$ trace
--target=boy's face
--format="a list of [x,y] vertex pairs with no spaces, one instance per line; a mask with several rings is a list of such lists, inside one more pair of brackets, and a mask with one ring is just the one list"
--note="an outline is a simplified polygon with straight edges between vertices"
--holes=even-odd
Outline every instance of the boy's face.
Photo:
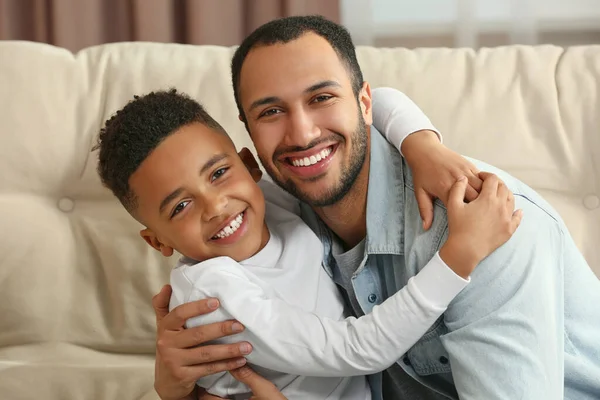
[[[136,216],[147,228],[141,231],[142,237],[165,256],[171,256],[174,250],[192,259],[200,261],[219,256],[228,256],[238,261],[246,259],[257,253],[268,241],[268,232],[264,222],[265,206],[262,192],[256,183],[260,178],[260,171],[250,152],[246,148],[238,155],[232,142],[226,135],[199,123],[194,123],[180,129],[166,138],[142,163],[138,169],[129,179],[130,186],[137,198]],[[245,157],[248,168],[239,156]]]

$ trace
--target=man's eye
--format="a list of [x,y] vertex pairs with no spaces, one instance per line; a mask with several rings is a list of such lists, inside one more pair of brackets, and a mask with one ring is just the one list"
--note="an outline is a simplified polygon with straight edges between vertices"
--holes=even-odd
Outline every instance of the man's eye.
[[189,201],[184,201],[177,204],[171,215],[171,219],[172,218],[184,210],[185,208],[189,203]]
[[211,177],[211,182],[214,181],[224,175],[228,168],[222,167],[224,168],[219,168],[219,169],[215,171]]
[[261,113],[259,117],[263,117],[275,115],[281,112],[281,110],[274,108],[270,109],[269,109]]
[[314,97],[313,102],[319,103],[317,102],[323,102],[328,100],[332,98],[334,96],[326,95],[319,95],[319,96]]

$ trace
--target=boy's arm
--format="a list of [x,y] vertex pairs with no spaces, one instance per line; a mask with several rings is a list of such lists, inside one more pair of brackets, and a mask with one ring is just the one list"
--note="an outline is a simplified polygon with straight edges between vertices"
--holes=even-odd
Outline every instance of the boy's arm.
[[562,253],[564,237],[558,223],[528,200],[516,195],[516,205],[524,210],[525,217],[512,239],[484,260],[472,274],[473,282],[457,297],[444,315],[445,322],[450,331],[440,339],[448,352],[454,381],[461,400],[490,399],[547,399],[554,400],[563,399],[563,359],[564,323],[563,307],[564,303]]
[[446,205],[451,186],[459,176],[466,176],[469,183],[465,198],[470,201],[474,200],[481,189],[482,181],[478,176],[479,170],[470,162],[455,152],[447,148],[441,144],[441,135],[427,117],[415,103],[403,93],[393,88],[377,88],[372,91],[373,109],[373,126],[393,145],[398,149],[405,158],[412,171],[416,196],[423,221],[424,229],[428,229],[433,219],[433,198],[438,198]]
[[[296,375],[319,376],[347,376],[371,374],[383,370],[400,358],[427,330],[445,310],[448,304],[469,283],[452,272],[437,255],[418,275],[412,278],[404,288],[373,309],[372,313],[357,319],[352,317],[342,320],[322,318],[271,296],[258,285],[249,280],[241,266],[228,258],[218,258],[202,263],[194,278],[196,282],[192,294],[186,301],[192,301],[208,297],[220,298],[221,307],[213,313],[188,320],[187,328],[220,320],[236,319],[246,328],[236,337],[222,340],[249,341],[254,349],[247,358],[250,363],[273,370]],[[213,376],[198,384],[210,388],[218,378]],[[437,290],[442,286],[446,287],[444,291]]]

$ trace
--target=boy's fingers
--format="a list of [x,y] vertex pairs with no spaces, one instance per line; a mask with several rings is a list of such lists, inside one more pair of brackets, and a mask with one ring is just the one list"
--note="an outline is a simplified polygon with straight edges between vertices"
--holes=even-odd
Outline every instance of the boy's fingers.
[[520,224],[522,220],[523,215],[523,211],[520,209],[514,212],[512,216],[511,222],[512,234],[516,231]]
[[483,176],[483,183],[482,187],[481,194],[494,197],[497,195],[498,185],[499,180],[496,175],[489,173],[480,173],[480,176]]
[[273,400],[284,400],[285,398],[273,383],[267,380],[258,374],[248,366],[244,366],[229,372],[234,376],[234,378],[247,385],[251,390],[253,394],[253,398]]
[[416,193],[416,198],[421,218],[423,222],[423,228],[425,231],[430,228],[433,221],[433,199],[426,191],[422,189],[418,189]]
[[451,188],[449,193],[448,200],[448,206],[458,206],[463,204],[464,202],[467,185],[467,178],[463,176],[460,176]]
[[474,201],[477,197],[478,197],[479,193],[469,182],[469,186],[468,184],[466,188],[465,200],[468,202]]

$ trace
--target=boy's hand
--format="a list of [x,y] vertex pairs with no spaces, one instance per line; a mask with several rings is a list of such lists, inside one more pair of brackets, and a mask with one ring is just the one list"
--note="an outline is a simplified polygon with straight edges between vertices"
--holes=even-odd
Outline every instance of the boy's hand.
[[[232,376],[249,387],[253,395],[249,400],[286,400],[286,397],[279,391],[275,385],[258,374],[248,366],[229,371]],[[222,398],[203,392],[198,398],[198,400],[218,400]]]
[[522,214],[521,210],[514,211],[514,195],[496,175],[482,172],[478,175],[483,181],[482,189],[477,199],[467,204],[464,201],[465,192],[467,187],[467,178],[461,177],[453,186],[449,195],[447,213],[448,217],[449,233],[448,239],[440,250],[440,257],[456,273],[464,278],[469,276],[478,263],[507,241],[514,233],[521,222]]
[[[162,400],[179,400],[191,398],[197,379],[219,372],[231,370],[244,365],[246,361],[243,357],[252,351],[248,342],[223,345],[201,345],[212,340],[240,332],[243,328],[237,321],[227,321],[185,329],[184,324],[190,318],[212,312],[218,307],[217,299],[205,299],[180,305],[170,312],[168,311],[171,292],[171,287],[167,285],[153,299],[152,303],[155,311],[157,322],[157,338],[155,372],[155,389]],[[247,345],[250,351],[243,352],[240,345]]]
[[476,199],[483,183],[478,175],[479,171],[474,165],[459,154],[442,145],[434,131],[420,131],[412,134],[405,139],[402,144],[402,152],[412,171],[416,198],[418,203],[421,217],[423,221],[423,228],[426,230],[430,228],[433,220],[433,200],[438,197],[444,204],[448,206],[448,196],[453,185],[459,177],[464,176],[468,179],[468,185],[465,190],[465,199],[470,202]]

